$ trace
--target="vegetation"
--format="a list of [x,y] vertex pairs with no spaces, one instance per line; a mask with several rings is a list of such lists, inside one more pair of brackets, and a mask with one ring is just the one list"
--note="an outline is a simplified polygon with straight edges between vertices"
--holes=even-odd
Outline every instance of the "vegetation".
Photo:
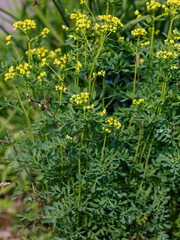
[[[58,44],[51,44],[49,40],[58,34],[47,26],[39,25],[35,18],[16,21],[13,25],[15,31],[21,31],[24,46],[19,50],[15,34],[6,36],[6,44],[14,54],[3,67],[3,86],[8,86],[10,93],[3,101],[1,105],[4,112],[11,108],[11,114],[17,114],[21,124],[13,134],[7,127],[7,135],[0,145],[9,150],[4,159],[17,173],[19,179],[14,192],[14,197],[23,192],[26,211],[18,215],[22,225],[17,225],[21,239],[62,239],[71,240],[90,239],[95,240],[120,239],[124,240],[135,239],[155,239],[160,240],[171,239],[175,240],[180,238],[179,194],[180,190],[179,133],[179,77],[180,35],[178,31],[180,15],[180,2],[176,0],[158,1],[160,2],[132,1],[122,16],[118,6],[124,7],[124,0],[121,4],[112,0],[102,2],[81,0],[80,10],[74,10],[69,16],[59,8],[63,21],[63,35],[67,37],[64,45],[60,48],[61,41],[57,35]],[[167,31],[161,30],[168,23]],[[128,12],[133,9],[134,17]],[[47,37],[52,33],[51,38]]]

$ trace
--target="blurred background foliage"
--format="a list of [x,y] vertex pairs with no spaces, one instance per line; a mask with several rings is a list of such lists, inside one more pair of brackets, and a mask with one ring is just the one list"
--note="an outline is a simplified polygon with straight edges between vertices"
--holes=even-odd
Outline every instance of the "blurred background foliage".
[[[79,0],[40,0],[36,1],[32,0],[6,0],[5,3],[0,6],[0,82],[0,146],[1,144],[0,153],[0,182],[11,182],[11,184],[4,187],[0,187],[0,216],[2,216],[2,212],[12,207],[13,203],[8,196],[13,193],[14,188],[18,189],[19,180],[13,169],[6,165],[3,160],[7,154],[13,150],[11,146],[7,148],[3,147],[4,139],[7,135],[7,126],[11,135],[17,131],[25,120],[20,115],[11,103],[14,91],[9,83],[4,81],[4,73],[7,68],[9,61],[13,61],[13,57],[15,54],[12,48],[5,45],[5,37],[13,32],[12,24],[16,21],[31,18],[33,18],[37,24],[38,28],[37,30],[40,31],[45,27],[50,28],[50,33],[43,44],[49,49],[54,49],[58,47],[65,49],[67,48],[66,41],[66,33],[62,29],[62,24],[70,26],[74,23],[70,21],[69,17],[70,13],[84,7],[82,7]],[[143,15],[146,15],[145,0],[116,0],[114,4],[110,6],[110,13],[120,18],[124,26],[121,33],[125,36],[128,35],[130,31],[142,19],[136,19],[134,13],[137,8]],[[111,0],[89,0],[89,6],[95,15],[101,14],[105,12],[107,2],[111,2]],[[17,46],[20,55],[23,56],[25,47],[24,35],[20,32],[17,32],[14,36],[14,40]],[[158,22],[158,29],[161,29],[161,32],[167,33],[169,25],[169,21]],[[4,98],[9,99],[9,106],[3,105]],[[10,213],[14,215],[18,211],[14,210]],[[22,173],[25,179],[26,174]],[[16,133],[13,138],[16,139]],[[20,195],[19,199],[24,197]],[[0,224],[2,220],[0,217]],[[162,3],[166,1],[161,1]]]

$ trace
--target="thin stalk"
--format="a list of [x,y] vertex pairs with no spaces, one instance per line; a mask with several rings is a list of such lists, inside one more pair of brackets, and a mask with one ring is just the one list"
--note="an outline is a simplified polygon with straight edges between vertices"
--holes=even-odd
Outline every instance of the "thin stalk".
[[140,156],[140,163],[144,154],[144,152],[146,148],[148,142],[152,131],[153,129],[153,127],[152,127],[149,133],[143,148]]
[[92,12],[87,3],[85,3],[86,6],[88,10],[92,16],[95,21],[95,18]]
[[[84,59],[85,63],[85,70],[87,65],[87,60],[86,51],[85,49]],[[85,74],[85,85],[87,82],[87,74]]]
[[101,36],[100,43],[100,47],[96,56],[92,64],[91,71],[90,69],[89,83],[89,94],[90,96],[91,87],[92,75],[94,67],[94,66],[99,55],[102,49],[104,43],[103,36]]
[[31,57],[30,48],[31,48],[30,44],[31,44],[28,36],[28,63],[30,66]]
[[154,39],[155,27],[154,19],[155,17],[153,12],[153,22],[151,36],[151,42],[150,46],[149,59],[151,59],[151,57],[153,49],[153,43]]
[[[81,153],[81,150],[79,150],[78,165],[79,180],[79,184],[78,195],[78,208],[79,208],[81,196],[82,183],[80,178],[81,172],[81,155],[80,157]],[[84,128],[81,136],[81,145],[83,140],[84,134]]]
[[104,153],[106,141],[106,137],[107,139],[106,135],[105,135],[103,143],[102,152],[101,157],[101,161],[100,162],[102,163],[104,157]]
[[148,161],[150,156],[151,151],[154,139],[154,135],[153,135],[150,146],[146,160],[145,165],[144,171],[143,178],[141,181],[140,186],[137,193],[136,198],[137,198],[140,192],[144,182],[145,178],[146,170],[148,165]]
[[137,77],[137,57],[138,51],[139,41],[139,37],[138,37],[136,49],[135,58],[135,66],[134,79],[133,92],[132,103],[133,105],[133,102],[135,95],[136,79]]
[[35,147],[35,143],[34,136],[33,136],[31,124],[29,116],[22,102],[21,98],[17,89],[14,83],[12,82],[14,81],[11,81],[15,90],[19,100],[24,112],[27,119],[28,125],[29,125],[30,133],[32,138],[33,144]]
[[173,17],[170,22],[170,24],[168,34],[168,41],[170,39],[172,31],[172,27],[174,19]]
[[50,65],[46,63],[46,64],[57,77],[62,81],[61,77],[60,77]]
[[102,105],[102,109],[104,109],[105,103],[105,77],[103,77],[103,94]]
[[[76,87],[78,90],[79,88],[79,70],[77,73]],[[78,61],[79,55],[77,50],[77,56],[76,61],[77,59],[77,63],[78,65]],[[76,44],[77,48],[78,50],[78,40]]]
[[63,86],[64,82],[65,72],[63,70],[63,75],[61,83],[62,90],[60,90],[60,106],[61,104],[62,98]]
[[135,155],[134,158],[133,162],[134,161],[135,162],[137,157],[140,144],[142,133],[142,124],[140,121],[140,126],[139,135],[138,142]]

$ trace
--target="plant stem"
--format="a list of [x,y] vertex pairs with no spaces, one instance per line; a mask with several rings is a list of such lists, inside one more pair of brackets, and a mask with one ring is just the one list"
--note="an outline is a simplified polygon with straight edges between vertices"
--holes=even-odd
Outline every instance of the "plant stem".
[[24,112],[27,119],[28,125],[29,125],[30,133],[32,138],[33,144],[34,147],[35,145],[35,143],[34,136],[33,136],[31,124],[29,116],[22,102],[21,98],[17,89],[14,83],[12,82],[14,81],[11,81],[16,92],[19,100]]
[[145,165],[144,171],[143,178],[141,181],[140,186],[136,195],[136,200],[140,192],[144,182],[145,178],[146,170],[148,165],[148,161],[150,156],[151,151],[153,142],[154,140],[154,136],[153,134],[152,138],[148,153],[146,160]]
[[153,12],[153,22],[151,36],[151,42],[150,46],[149,59],[151,59],[151,57],[153,49],[153,44],[154,38],[155,26],[154,19],[155,17]]
[[102,105],[102,109],[104,109],[105,103],[105,77],[103,77],[103,94]]
[[[90,96],[91,88],[92,75],[94,67],[94,66],[99,55],[102,49],[104,43],[103,36],[101,36],[100,43],[100,47],[96,56],[92,64],[91,71],[90,69],[89,83],[89,94]],[[92,93],[93,95],[93,92]]]
[[104,155],[104,151],[106,142],[106,135],[105,135],[103,143],[102,152],[101,157],[101,161],[100,162],[102,163]]
[[[79,88],[79,70],[77,73],[76,87],[78,90]],[[77,56],[76,61],[77,59],[77,63],[78,65],[78,61],[79,55],[77,50]],[[78,40],[76,44],[77,48],[78,50]]]
[[175,18],[171,18],[169,29],[168,34],[168,38],[167,39],[169,40],[171,36],[172,31],[172,27],[174,19]]
[[133,91],[132,104],[133,106],[133,102],[135,95],[136,80],[137,75],[136,77],[137,73],[137,56],[138,52],[139,40],[139,36],[138,38],[136,47],[135,60],[135,65],[134,80]]
[[134,161],[135,162],[137,157],[140,144],[142,133],[142,124],[140,121],[140,126],[139,135],[138,142],[135,155],[134,158],[133,162]]

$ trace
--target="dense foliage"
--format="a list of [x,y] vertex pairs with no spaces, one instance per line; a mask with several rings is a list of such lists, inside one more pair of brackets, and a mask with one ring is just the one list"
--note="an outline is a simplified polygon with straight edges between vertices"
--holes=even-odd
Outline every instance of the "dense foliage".
[[[20,235],[28,235],[29,230],[33,235],[28,239],[39,239],[38,235],[40,231],[48,232],[48,239],[63,239],[70,240],[90,239],[95,240],[106,239],[155,239],[159,240],[170,239],[179,239],[180,235],[178,228],[180,224],[179,209],[180,157],[179,124],[179,72],[180,34],[178,30],[180,4],[179,0],[168,0],[163,4],[153,1],[146,3],[146,14],[142,15],[137,9],[135,13],[137,24],[133,31],[122,34],[124,26],[120,19],[109,12],[114,1],[110,0],[106,2],[106,11],[100,15],[94,15],[86,0],[81,0],[82,9],[74,12],[70,15],[72,27],[62,26],[68,37],[65,48],[49,50],[44,47],[45,38],[49,31],[46,27],[37,34],[35,21],[28,19],[14,23],[14,29],[22,31],[26,37],[27,49],[23,58],[19,55],[11,35],[6,37],[7,45],[14,48],[18,58],[9,59],[9,69],[5,74],[4,81],[10,82],[14,90],[14,95],[3,105],[15,107],[24,119],[24,124],[15,138],[9,133],[5,141],[13,146],[15,152],[6,158],[19,174],[27,206],[26,213],[21,216],[22,222],[27,227],[20,231]],[[169,29],[167,34],[158,30],[159,23],[169,19]],[[22,170],[26,172],[29,180],[24,181],[21,175]],[[35,212],[30,218],[27,212]]]

